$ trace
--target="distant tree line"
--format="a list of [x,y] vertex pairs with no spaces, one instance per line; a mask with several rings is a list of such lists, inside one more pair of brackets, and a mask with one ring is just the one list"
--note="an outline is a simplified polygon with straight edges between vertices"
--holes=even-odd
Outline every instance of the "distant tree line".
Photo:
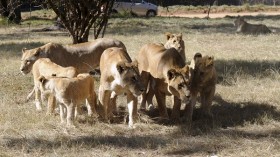
[[239,5],[248,4],[252,5],[256,4],[273,5],[280,5],[280,0],[146,0],[148,1],[155,4],[165,7],[167,6],[178,5],[191,5],[195,6],[202,5],[200,6],[212,4],[213,2],[214,1],[215,1],[214,5]]

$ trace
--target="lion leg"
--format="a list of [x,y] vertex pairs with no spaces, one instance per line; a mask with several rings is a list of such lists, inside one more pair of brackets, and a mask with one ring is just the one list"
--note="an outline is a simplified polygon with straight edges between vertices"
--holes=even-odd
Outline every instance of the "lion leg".
[[155,91],[155,93],[156,99],[158,103],[158,107],[161,118],[166,119],[170,118],[169,117],[167,112],[166,103],[166,96],[165,94],[160,92],[161,91]]
[[117,113],[117,106],[116,102],[117,100],[117,96],[115,92],[113,92],[111,93],[110,102],[108,114],[110,114],[110,117],[114,117],[112,116]]
[[128,124],[129,128],[134,128],[134,120],[137,114],[137,97],[133,96],[132,94],[128,94],[127,97],[127,103],[129,115],[129,119]]
[[74,118],[75,106],[73,102],[71,102],[71,103],[66,105],[67,115],[66,114],[67,118],[66,116],[67,127],[75,127],[74,124]]
[[181,100],[177,98],[177,97],[173,95],[173,109],[171,115],[171,120],[175,121],[175,122],[179,120],[180,116],[180,110],[181,104]]
[[93,91],[92,92],[88,98],[87,97],[86,104],[88,112],[88,116],[97,115],[96,107],[97,105],[96,93]]
[[42,109],[40,97],[40,91],[38,87],[39,86],[35,86],[34,88],[35,92],[35,102],[36,110],[38,111],[42,111]]
[[183,118],[186,123],[186,124],[190,130],[192,123],[193,112],[196,102],[197,96],[196,94],[191,96],[191,100],[189,104],[186,104],[184,116],[183,117],[185,118]]
[[154,109],[154,106],[153,101],[152,101],[155,94],[154,90],[150,87],[148,93],[146,94],[146,98],[148,106],[148,110],[150,110]]
[[60,114],[61,122],[62,124],[66,122],[66,108],[64,104],[60,103],[59,104],[60,110]]
[[[148,89],[147,86],[148,88],[150,78],[150,74],[146,72],[142,71],[141,76],[140,75],[143,84],[146,89]],[[143,92],[142,97],[140,108],[141,109],[146,110],[147,95],[147,93],[145,92]]]
[[48,104],[47,113],[45,114],[49,115],[53,114],[55,109],[56,103],[56,99],[54,95],[53,94],[49,94],[48,99]]
[[216,90],[212,90],[206,93],[201,94],[204,100],[202,101],[201,106],[202,114],[206,116],[211,119],[213,118],[213,114],[211,112],[211,108],[214,95],[215,91]]
[[103,116],[105,120],[106,121],[110,120],[107,118],[109,118],[108,115],[108,108],[110,104],[110,101],[111,91],[105,90],[99,88],[99,100],[101,104],[103,107],[104,112],[104,116]]
[[155,108],[152,99],[153,101],[153,98],[155,94],[155,90],[154,90],[156,86],[156,81],[154,77],[153,79],[152,75],[149,83],[149,90],[147,94],[147,100],[148,106],[148,110],[153,110]]
[[34,93],[35,91],[35,85],[32,90],[28,95],[26,98],[26,101],[30,101],[29,100]]

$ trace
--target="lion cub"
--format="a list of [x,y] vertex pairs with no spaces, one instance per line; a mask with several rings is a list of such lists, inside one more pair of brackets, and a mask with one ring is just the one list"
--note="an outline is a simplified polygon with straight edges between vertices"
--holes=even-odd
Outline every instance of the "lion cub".
[[171,119],[177,121],[179,118],[181,104],[185,104],[189,102],[190,98],[190,91],[189,87],[190,75],[190,70],[189,66],[185,64],[185,62],[181,56],[175,48],[171,48],[167,49],[164,46],[152,43],[143,46],[140,50],[137,57],[139,71],[141,75],[142,80],[145,86],[149,91],[142,94],[142,100],[141,105],[144,109],[146,105],[146,100],[150,106],[152,102],[153,93],[156,98],[161,119],[169,119],[169,116],[167,112],[166,101],[166,96],[173,96],[173,106],[172,110]]
[[251,24],[246,22],[243,17],[238,16],[236,20],[235,19],[234,24],[237,28],[236,32],[238,33],[249,34],[256,35],[260,34],[264,34],[271,33],[271,31],[266,25],[260,24]]
[[165,44],[164,45],[165,48],[167,49],[171,48],[175,48],[179,53],[185,62],[186,62],[185,49],[184,41],[182,35],[182,33],[177,34],[173,34],[169,32],[166,32],[165,34],[167,38],[167,40]]
[[133,127],[133,119],[137,113],[137,97],[145,91],[144,85],[142,84],[136,62],[132,62],[129,56],[124,49],[115,47],[109,48],[104,51],[101,56],[100,61],[100,71],[101,73],[99,91],[99,102],[103,105],[104,111],[104,118],[107,122],[111,117],[110,112],[111,107],[115,104],[115,98],[117,95],[126,94],[127,99],[127,103],[129,115],[129,119],[128,123],[129,127]]
[[[79,76],[73,78],[59,77],[48,77],[40,76],[38,79],[40,83],[40,90],[44,93],[51,93],[53,94],[60,105],[60,111],[61,123],[67,122],[67,126],[69,127],[73,127],[74,126],[73,122],[75,109],[79,107],[79,105],[83,103],[86,98],[87,102],[88,103],[86,103],[88,111],[88,115],[91,116],[96,113],[96,94],[94,90],[94,79],[90,74],[84,73],[82,74],[77,75]],[[65,113],[64,111],[66,111],[66,115]]]
[[[77,76],[78,73],[77,72],[76,68],[72,67],[73,66],[67,67],[63,67],[53,62],[48,58],[38,58],[34,63],[32,67],[32,71],[34,83],[34,87],[32,91],[28,94],[27,99],[28,101],[35,91],[35,102],[36,108],[39,112],[40,111],[42,110],[40,96],[39,98],[40,93],[39,86],[39,82],[37,78],[40,76],[45,76],[45,77],[54,75],[58,77],[66,77],[71,78]],[[48,98],[48,105],[47,114],[51,114],[54,112],[55,104],[55,100],[51,94]],[[26,74],[30,72],[31,71],[25,70]]]
[[212,119],[213,117],[211,111],[210,112],[213,99],[215,93],[217,78],[217,74],[214,65],[214,57],[212,56],[203,56],[199,53],[196,53],[192,61],[190,66],[193,71],[193,73],[191,81],[191,90],[192,104],[187,107],[186,109],[189,114],[192,115],[193,109],[195,105],[198,93],[200,94],[201,100],[201,104],[202,114]]

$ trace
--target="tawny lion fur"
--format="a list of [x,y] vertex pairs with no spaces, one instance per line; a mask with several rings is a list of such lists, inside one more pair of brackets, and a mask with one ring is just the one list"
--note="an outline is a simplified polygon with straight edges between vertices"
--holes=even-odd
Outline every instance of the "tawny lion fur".
[[61,66],[65,67],[72,66],[76,68],[78,73],[87,73],[93,69],[99,67],[100,57],[104,50],[110,47],[120,47],[127,51],[124,45],[121,41],[114,39],[104,38],[100,38],[93,41],[78,44],[68,45],[64,45],[53,43],[49,43],[37,48],[32,49],[28,50],[24,49],[22,50],[22,54],[20,70],[23,74],[26,74],[26,71],[30,71],[35,61],[39,58],[49,58],[53,62]]
[[167,38],[167,40],[165,44],[164,45],[165,48],[167,49],[171,48],[175,48],[179,53],[185,62],[186,62],[185,49],[184,41],[183,38],[182,33],[177,34],[173,34],[169,32],[165,33],[165,34]]
[[238,33],[249,34],[255,35],[271,33],[272,32],[266,25],[262,24],[251,24],[245,21],[243,17],[237,17],[237,18],[234,22],[234,24],[237,28],[236,32]]
[[137,57],[139,71],[141,75],[141,78],[144,84],[145,88],[147,88],[150,81],[150,87],[153,91],[152,94],[146,94],[146,92],[142,94],[142,99],[141,106],[146,106],[146,99],[149,105],[152,104],[152,99],[153,93],[155,94],[157,101],[160,114],[161,118],[169,118],[166,107],[166,95],[172,96],[174,97],[173,106],[173,110],[170,118],[175,120],[179,118],[179,113],[181,102],[186,104],[189,100],[190,92],[188,87],[190,75],[191,74],[188,66],[175,48],[171,48],[167,49],[162,45],[156,44],[145,44],[141,49]]
[[[166,49],[175,48],[179,53],[184,61],[185,63],[186,61],[185,53],[185,49],[184,40],[182,38],[182,33],[177,34],[173,34],[169,32],[166,32],[165,34],[167,38],[167,40],[164,46]],[[152,103],[152,99],[154,95],[154,92],[152,88],[151,87],[153,86],[153,82],[151,79],[150,81],[148,93],[147,95],[150,95],[146,98],[150,100],[147,100],[149,105],[148,107],[149,109],[154,108],[153,104]],[[145,103],[142,101],[141,105],[141,109],[146,109],[146,103]],[[145,97],[144,99],[146,99]]]
[[105,50],[101,56],[100,63],[100,71],[101,73],[99,91],[99,100],[103,106],[104,110],[104,116],[105,120],[109,120],[111,118],[111,114],[110,107],[115,106],[116,96],[122,94],[126,94],[127,99],[127,103],[129,115],[129,119],[128,123],[129,127],[133,127],[134,119],[137,114],[137,96],[141,94],[144,90],[144,87],[141,81],[136,62],[131,62],[130,56],[127,56],[125,51],[121,48],[113,47],[114,48],[109,48]]
[[[63,77],[67,77],[71,78],[77,76],[77,72],[75,68],[73,67],[63,67],[51,62],[51,60],[47,58],[40,58],[33,64],[32,71],[34,83],[34,87],[32,91],[28,94],[27,99],[28,101],[33,94],[35,91],[35,101],[36,109],[40,111],[42,110],[41,102],[40,98],[39,82],[37,78],[40,76],[46,76],[44,77],[52,76]],[[47,114],[50,114],[54,112],[55,104],[55,100],[51,94],[48,98],[48,105]]]
[[199,53],[196,53],[190,65],[191,69],[194,69],[191,81],[191,98],[192,96],[191,104],[186,109],[188,114],[192,115],[194,106],[195,106],[198,94],[200,94],[201,102],[201,114],[211,119],[212,121],[213,117],[213,116],[211,112],[211,108],[216,88],[217,77],[217,73],[214,66],[214,57],[212,56],[203,56]]
[[[59,77],[48,77],[40,76],[38,79],[40,83],[40,90],[44,93],[51,93],[53,94],[60,105],[60,112],[61,122],[63,123],[66,121],[68,127],[70,127],[74,126],[74,121],[73,123],[75,108],[79,108],[79,104],[80,106],[86,99],[88,103],[86,103],[88,111],[88,115],[91,116],[95,114],[97,114],[96,109],[96,94],[94,90],[94,78],[90,75],[86,73],[82,73],[84,74],[79,74],[78,76],[73,78]],[[65,113],[66,110],[66,115]]]

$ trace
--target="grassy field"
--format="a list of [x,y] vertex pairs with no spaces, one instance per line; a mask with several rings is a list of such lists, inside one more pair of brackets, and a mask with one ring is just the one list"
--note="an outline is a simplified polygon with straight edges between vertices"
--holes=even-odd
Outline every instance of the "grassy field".
[[[21,75],[19,69],[22,48],[34,48],[49,42],[67,44],[71,43],[71,39],[67,32],[32,32],[32,30],[45,27],[51,24],[49,13],[42,17],[38,23],[38,18],[26,18],[22,25],[5,25],[0,27],[0,108],[0,156],[81,156],[197,156],[208,156],[212,155],[232,157],[241,156],[280,156],[280,32],[280,16],[271,16],[245,17],[250,23],[264,23],[276,32],[270,35],[246,36],[236,34],[232,23],[234,18],[211,19],[171,18],[167,17],[145,18],[114,18],[110,20],[105,37],[115,38],[124,42],[131,57],[134,58],[142,45],[152,42],[165,42],[164,32],[183,33],[183,38],[185,42],[187,60],[190,61],[193,55],[197,52],[215,57],[215,64],[219,77],[212,109],[214,116],[214,127],[210,128],[198,119],[194,118],[192,130],[188,131],[183,124],[166,125],[153,121],[151,117],[146,121],[140,120],[136,124],[136,129],[129,129],[122,121],[110,124],[88,119],[80,119],[76,129],[66,130],[60,124],[60,116],[47,116],[44,111],[40,113],[35,111],[34,101],[26,102],[25,98],[33,87],[33,83],[31,74],[25,76]],[[125,107],[124,97],[120,97],[117,105]],[[171,105],[170,98],[166,104]],[[143,119],[148,117],[142,114]],[[89,40],[94,40],[92,35]]]

